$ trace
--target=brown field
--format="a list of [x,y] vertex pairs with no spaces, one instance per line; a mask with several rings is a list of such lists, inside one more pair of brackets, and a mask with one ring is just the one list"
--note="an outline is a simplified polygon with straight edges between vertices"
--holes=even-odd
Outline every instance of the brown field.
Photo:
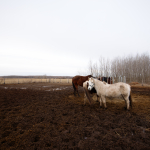
[[84,96],[83,89],[79,87],[79,91],[82,97],[74,97],[72,85],[67,83],[31,83],[27,84],[12,84],[0,85],[0,149],[4,150],[6,149],[17,150],[15,149],[35,150],[44,149],[42,150],[51,149],[113,149],[117,150],[128,149],[136,150],[141,149],[150,149],[150,86],[142,86],[139,84],[132,85],[132,90],[133,108],[129,111],[124,110],[125,103],[121,100],[111,100],[107,99],[107,103],[108,109],[99,108],[99,102],[93,101],[93,105],[91,106],[87,103],[85,107],[83,104]]
[[18,84],[22,83],[20,84],[25,83],[72,83],[72,79],[66,79],[52,78],[45,78],[47,79],[43,78],[0,78],[0,84]]

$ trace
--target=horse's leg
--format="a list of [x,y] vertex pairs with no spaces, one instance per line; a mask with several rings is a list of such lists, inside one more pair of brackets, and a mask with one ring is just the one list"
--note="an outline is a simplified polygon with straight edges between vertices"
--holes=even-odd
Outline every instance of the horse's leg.
[[127,102],[125,98],[124,97],[125,105],[124,109],[127,110]]
[[74,89],[74,96],[76,96],[76,89]]
[[[78,86],[80,86],[80,79],[77,83],[77,87],[76,87],[79,98],[80,96],[78,90]],[[82,86],[83,86],[83,85],[82,84]]]
[[100,95],[99,99],[100,98],[99,100],[100,104],[100,108],[102,108],[102,99]]
[[78,86],[77,85],[76,90],[77,91],[79,98],[80,96],[78,90]]
[[78,85],[77,84],[73,85],[75,86],[74,91],[74,92],[75,97],[77,92],[78,94]]
[[98,103],[98,96],[96,92],[97,100]]
[[77,92],[79,97],[80,97],[78,90]]
[[123,99],[125,100],[125,109],[129,110],[129,100],[128,96],[124,96],[121,94]]
[[102,101],[104,105],[104,108],[107,109],[106,103],[106,99],[105,96],[101,96]]
[[80,98],[80,96],[78,90],[78,85],[77,84],[75,85],[76,91],[76,92]]
[[86,92],[84,95],[84,106],[86,103]]
[[129,110],[129,99],[127,95],[125,98],[126,106],[127,110]]
[[75,83],[72,82],[73,87],[74,91],[74,96],[76,96],[76,90]]

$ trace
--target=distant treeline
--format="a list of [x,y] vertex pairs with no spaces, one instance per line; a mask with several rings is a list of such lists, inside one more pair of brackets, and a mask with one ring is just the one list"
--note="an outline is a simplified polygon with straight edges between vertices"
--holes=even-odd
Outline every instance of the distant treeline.
[[44,79],[52,78],[59,79],[70,79],[73,77],[69,76],[49,76],[45,75],[41,76],[43,75],[39,76],[19,76],[15,75],[11,75],[9,76],[0,76],[0,78],[31,78]]
[[92,61],[89,62],[88,74],[92,74],[94,76],[98,77],[100,76],[113,77],[117,78],[125,76],[129,83],[130,82],[150,83],[150,58],[149,54],[145,53],[144,53],[140,55],[138,54],[134,56],[122,57],[118,57],[112,60],[106,59],[102,57],[97,61],[99,62],[92,63]]

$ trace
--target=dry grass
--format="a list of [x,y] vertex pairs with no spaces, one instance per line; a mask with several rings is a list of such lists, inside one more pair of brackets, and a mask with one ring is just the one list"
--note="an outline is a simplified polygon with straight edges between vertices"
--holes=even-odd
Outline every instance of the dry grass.
[[136,85],[140,83],[137,82],[132,82],[128,84],[132,85]]

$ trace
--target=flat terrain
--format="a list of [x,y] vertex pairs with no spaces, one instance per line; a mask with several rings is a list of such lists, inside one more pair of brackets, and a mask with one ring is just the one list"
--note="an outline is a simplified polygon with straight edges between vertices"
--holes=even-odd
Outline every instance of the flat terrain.
[[87,101],[86,107],[83,105],[84,101],[84,96],[83,89],[79,87],[79,90],[81,97],[74,97],[73,92],[72,84],[44,83],[34,83],[30,84],[0,85],[0,149],[2,150],[9,149],[13,150],[22,149],[28,150],[65,149],[104,149],[119,150],[126,149],[130,150],[146,149],[150,149],[150,86],[142,86],[136,85],[132,86],[132,90],[133,108],[129,111],[124,110],[125,102],[122,100],[113,100],[107,99],[107,105],[108,109],[99,108],[99,102],[94,101],[91,107]]

